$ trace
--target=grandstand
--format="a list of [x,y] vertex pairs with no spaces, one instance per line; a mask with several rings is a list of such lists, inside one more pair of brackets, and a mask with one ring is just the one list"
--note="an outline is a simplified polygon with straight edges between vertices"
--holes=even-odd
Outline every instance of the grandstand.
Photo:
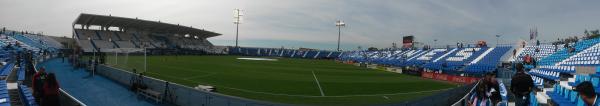
[[[26,69],[29,65],[27,64],[33,64],[40,61],[50,54],[56,54],[65,47],[62,44],[52,38],[45,35],[33,34],[8,30],[0,31],[0,45],[3,49],[0,49],[0,59],[2,63],[0,66],[0,91],[2,94],[0,97],[1,102],[0,105],[7,106],[13,105],[20,106],[37,106],[38,104],[34,99],[30,86],[31,79],[26,74]],[[70,94],[61,90],[61,101],[65,104],[79,104],[77,100],[69,95]],[[35,59],[29,60],[22,56],[29,54]]]
[[[577,42],[566,44],[571,46],[566,48],[562,45],[553,46],[551,45],[527,45],[522,52],[517,55],[521,58],[526,54],[534,55],[532,57],[539,59],[538,66],[528,66],[532,69],[528,73],[532,76],[535,84],[539,90],[531,95],[536,98],[535,100],[536,104],[556,105],[565,106],[583,105],[583,102],[577,92],[573,91],[572,88],[581,82],[590,80],[596,89],[596,92],[600,91],[598,84],[598,78],[596,74],[583,73],[578,71],[586,71],[600,72],[600,68],[596,68],[600,65],[599,58],[600,38],[590,38],[588,39],[583,39]],[[516,59],[515,62],[523,61],[522,59]]]
[[397,67],[410,66],[415,66],[435,71],[448,70],[447,72],[456,70],[459,73],[452,73],[455,74],[479,74],[493,71],[501,63],[500,58],[506,54],[511,47],[507,46],[501,46],[497,47],[464,48],[439,49],[421,50],[403,50],[381,51],[359,51],[345,54],[340,59],[347,61],[368,62],[376,64],[385,64]]
[[[523,57],[528,54],[538,61],[538,66],[531,65],[527,66],[530,70],[528,74],[532,75],[534,82],[538,89],[537,92],[533,92],[531,96],[537,98],[530,101],[532,105],[558,105],[563,106],[578,105],[582,105],[582,100],[578,96],[571,88],[584,81],[591,81],[596,89],[596,93],[600,91],[599,83],[600,83],[597,73],[600,72],[600,68],[596,68],[600,65],[600,38],[588,38],[577,42],[566,44],[573,46],[565,48],[564,44],[554,45],[527,45],[521,49],[519,45],[507,46],[472,48],[449,48],[445,49],[441,48],[417,50],[395,50],[373,51],[357,51],[347,53],[340,58],[341,60],[358,62],[370,64],[384,64],[393,67],[405,67],[407,66],[426,69],[437,73],[473,76],[488,72],[495,72],[499,69],[509,50],[516,49],[520,50],[515,59],[511,62],[522,62]],[[576,71],[578,70],[588,70],[596,72],[596,74],[583,74]],[[406,70],[412,68],[402,68]],[[430,78],[436,78],[435,76]]]
[[220,34],[204,30],[177,24],[177,25],[166,23],[137,19],[120,17],[89,14],[82,13],[73,23],[73,37],[75,39],[85,52],[92,52],[96,51],[103,52],[111,52],[117,49],[139,49],[143,48],[154,49],[179,49],[200,50],[206,52],[216,53],[222,51],[212,51],[214,47],[206,38],[217,36]]
[[[48,36],[12,31],[5,31],[0,34],[0,46],[7,48],[0,50],[0,93],[5,94],[0,96],[1,105],[22,105],[33,106],[37,105],[32,94],[31,85],[27,84],[26,67],[30,64],[35,64],[34,69],[45,67],[61,75],[58,79],[68,92],[63,91],[64,101],[80,105],[268,105],[439,105],[465,106],[476,95],[474,90],[482,76],[487,73],[515,72],[509,67],[516,63],[524,62],[523,57],[529,53],[539,64],[527,64],[528,74],[532,76],[536,90],[530,94],[533,98],[530,105],[557,105],[562,106],[583,105],[583,101],[572,88],[584,81],[591,81],[598,95],[600,92],[600,38],[588,38],[572,43],[551,45],[547,44],[512,45],[500,44],[494,47],[482,46],[435,48],[410,48],[348,51],[336,51],[308,49],[251,47],[235,47],[214,45],[206,39],[220,34],[202,29],[161,22],[122,17],[88,14],[80,14],[73,24],[72,39],[86,53],[74,64],[85,64],[89,59],[96,58],[106,59],[106,63],[97,66],[99,77],[88,78],[80,80],[72,80],[91,73],[90,69],[75,69],[67,62],[61,62],[58,58],[50,59],[47,53],[55,56],[65,50],[75,50],[75,48],[65,48],[62,43]],[[507,89],[510,82],[510,77],[498,77],[502,99],[500,105],[508,105],[512,103]],[[30,51],[34,57],[40,60],[17,62],[17,56]],[[146,88],[138,88],[131,91],[124,87],[139,86],[133,82],[141,80]],[[518,54],[512,59],[509,53],[512,50],[519,50]],[[103,98],[99,100],[88,95],[97,93]],[[205,56],[179,54],[196,54],[210,54]],[[141,101],[134,97],[144,97]],[[205,100],[197,100],[197,98],[209,98]],[[206,87],[213,90],[201,88]]]

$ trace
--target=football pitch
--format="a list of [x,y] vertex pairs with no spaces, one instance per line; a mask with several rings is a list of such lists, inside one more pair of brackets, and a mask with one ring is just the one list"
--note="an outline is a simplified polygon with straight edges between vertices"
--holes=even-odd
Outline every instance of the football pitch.
[[192,87],[199,85],[210,85],[216,87],[218,93],[263,101],[268,101],[280,103],[300,104],[307,105],[360,105],[398,103],[404,101],[416,99],[442,91],[453,88],[459,85],[425,79],[419,77],[365,68],[347,64],[337,63],[332,60],[322,60],[267,57],[262,58],[276,59],[276,61],[250,60],[243,60],[237,58],[253,58],[255,57],[237,56],[148,56],[147,61],[147,71],[144,70],[144,56],[129,56],[127,57],[120,55],[115,60],[115,56],[108,55],[106,62],[112,66],[130,71],[135,68],[139,72],[145,72],[148,76]]

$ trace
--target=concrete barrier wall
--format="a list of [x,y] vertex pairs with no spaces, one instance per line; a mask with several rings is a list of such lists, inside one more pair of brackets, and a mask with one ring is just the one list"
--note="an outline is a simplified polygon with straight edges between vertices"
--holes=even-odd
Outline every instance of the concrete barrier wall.
[[[169,83],[168,89],[171,95],[164,97],[164,101],[177,105],[188,106],[266,106],[283,105],[287,104],[282,104],[259,101],[242,98],[231,96],[210,92],[203,91],[182,85],[177,84],[173,83]],[[135,75],[133,73],[123,70],[104,65],[100,65],[96,73],[102,75],[119,83],[126,87],[130,87],[132,79]],[[145,76],[143,79],[144,84],[148,85],[148,88],[154,91],[160,92],[165,95],[166,81],[150,77]]]

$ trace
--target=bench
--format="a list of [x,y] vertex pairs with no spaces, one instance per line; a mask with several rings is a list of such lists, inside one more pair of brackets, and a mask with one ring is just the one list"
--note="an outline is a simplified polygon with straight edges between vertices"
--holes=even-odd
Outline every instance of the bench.
[[157,103],[162,102],[162,94],[159,92],[148,89],[142,89],[138,88],[137,90],[137,94],[139,95],[146,96],[144,97],[149,98],[155,100]]

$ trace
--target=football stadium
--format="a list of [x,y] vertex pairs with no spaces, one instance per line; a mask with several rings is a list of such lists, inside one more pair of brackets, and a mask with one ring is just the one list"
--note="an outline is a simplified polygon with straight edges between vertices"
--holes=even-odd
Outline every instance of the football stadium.
[[[444,18],[433,25],[426,23],[411,28],[399,26],[401,35],[385,28],[407,21],[416,21],[405,17],[396,17],[385,12],[396,10],[410,13],[398,13],[409,16],[415,15],[420,16],[429,14],[418,12],[422,7],[406,5],[400,9],[381,3],[368,3],[356,1],[336,1],[332,4],[342,12],[366,6],[364,11],[337,14],[336,18],[327,18],[329,30],[324,35],[319,22],[310,22],[311,16],[291,18],[293,25],[269,26],[263,25],[286,24],[275,18],[283,18],[287,13],[273,12],[267,4],[268,0],[251,3],[233,0],[250,10],[226,7],[227,12],[233,10],[233,18],[229,12],[227,19],[220,18],[218,13],[228,1],[217,6],[189,7],[176,8],[169,3],[156,3],[128,9],[140,12],[157,14],[140,16],[105,14],[86,4],[80,12],[70,11],[58,5],[76,6],[69,4],[51,4],[54,9],[44,10],[33,9],[35,14],[49,14],[56,15],[69,13],[64,20],[49,20],[53,18],[19,22],[15,17],[30,17],[30,14],[20,14],[3,10],[0,23],[0,106],[291,106],[296,105],[339,106],[539,106],[596,106],[600,88],[600,22],[596,22],[600,15],[590,15],[593,19],[584,18],[577,21],[565,21],[573,24],[541,24],[535,21],[523,25],[527,27],[513,26],[513,21],[483,16],[486,9],[467,9],[479,3],[468,2],[466,7],[456,4],[432,1],[407,3],[432,8],[444,8],[436,11],[452,11],[456,13],[440,13]],[[155,10],[205,9],[210,7],[214,9],[198,15],[215,20],[199,21],[191,14],[163,13]],[[274,7],[281,9],[310,7],[331,2],[301,1],[283,1],[284,8]],[[305,8],[290,14],[313,14],[328,13],[330,9],[314,8]],[[563,20],[557,14],[576,14],[559,11],[544,14],[551,17],[539,21],[554,23],[547,20]],[[573,3],[573,11],[590,12],[589,3]],[[140,14],[127,10],[117,10],[121,6],[100,3],[99,5],[115,8],[118,14]],[[448,26],[458,27],[423,34],[418,27],[435,29]],[[2,4],[28,4],[27,1],[2,1],[0,5],[3,9],[16,7]],[[366,18],[365,13],[375,17],[394,17],[387,23]],[[480,5],[501,5],[519,7],[511,2],[496,2],[488,1]],[[250,17],[254,15],[264,15],[261,10],[278,15],[273,17]],[[177,1],[174,5],[188,5],[198,3]],[[498,14],[518,13],[513,10],[502,10]],[[455,20],[455,16],[468,18],[470,22]],[[210,24],[217,20],[227,20],[227,24]],[[295,31],[300,34],[282,34],[277,31]],[[310,40],[306,41],[302,34],[314,34]],[[18,11],[30,11],[28,7],[18,7]],[[362,32],[373,28],[384,28],[373,32]],[[513,19],[527,20],[523,15]],[[302,23],[316,26],[304,27]],[[55,12],[63,8],[65,13]],[[268,36],[259,34],[272,34],[278,36]],[[557,1],[547,4],[562,4]],[[61,23],[54,26],[46,23]],[[377,34],[394,33],[387,36]],[[139,2],[131,3],[118,2],[133,5]],[[82,2],[71,1],[74,5]],[[380,10],[374,8],[390,7]],[[256,24],[263,21],[268,24]],[[496,27],[501,30],[489,30]],[[424,18],[424,20],[440,18]],[[477,24],[469,23],[476,20]],[[239,26],[246,25],[253,28]],[[405,2],[392,2],[398,4]]]

